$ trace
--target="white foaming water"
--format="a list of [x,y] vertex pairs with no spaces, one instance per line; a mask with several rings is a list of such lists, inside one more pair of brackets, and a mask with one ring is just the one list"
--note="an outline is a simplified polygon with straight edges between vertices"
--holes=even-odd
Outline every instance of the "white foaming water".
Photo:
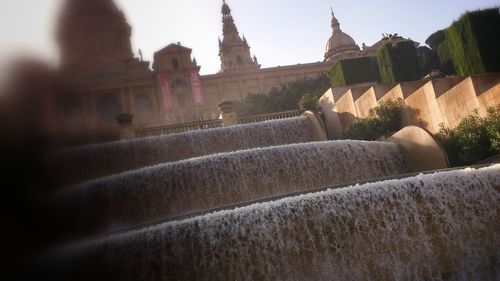
[[[167,223],[92,240],[66,248],[59,255],[74,275],[84,279],[90,275],[93,279],[111,275],[117,280],[499,280],[500,242],[500,164],[486,168],[441,172],[433,174],[366,184],[308,194]],[[89,263],[95,266],[90,272],[86,267]]]
[[58,174],[66,178],[61,181],[65,183],[74,183],[82,180],[95,178],[151,165],[217,153],[259,147],[315,141],[310,122],[305,116],[221,128],[207,129],[182,133],[150,137],[100,144],[90,145],[67,149],[63,149],[56,152],[53,158],[53,163]]
[[381,177],[398,175],[405,172],[405,163],[397,144],[382,142],[348,141],[327,141],[260,148],[207,156],[149,167],[88,182],[64,191],[61,200],[65,202],[68,208],[78,207],[81,213],[80,220],[83,225],[105,227],[121,227],[155,219],[164,219],[217,207],[293,192],[354,181],[361,181]]

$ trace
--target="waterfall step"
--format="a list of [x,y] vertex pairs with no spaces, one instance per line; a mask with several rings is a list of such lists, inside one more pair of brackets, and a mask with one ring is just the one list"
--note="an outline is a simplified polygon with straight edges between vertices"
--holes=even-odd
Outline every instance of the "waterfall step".
[[381,280],[442,280],[444,275],[459,280],[495,280],[499,275],[500,238],[497,233],[500,228],[500,164],[487,167],[440,171],[435,173],[349,186],[282,198],[271,202],[263,202],[175,221],[170,221],[88,240],[59,249],[50,256],[54,266],[63,268],[71,280],[107,279],[116,280],[158,279],[175,280],[366,280],[375,278]]
[[71,221],[79,223],[78,232],[89,234],[104,232],[150,221],[171,218],[200,211],[257,199],[354,181],[361,181],[381,177],[405,174],[405,162],[398,144],[383,142],[351,141],[325,141],[308,143],[292,144],[224,153],[157,165],[91,181],[64,190],[56,197],[60,207],[57,212],[67,216],[65,226],[69,225]]
[[59,185],[64,186],[117,173],[161,163],[169,162],[212,154],[259,147],[263,147],[293,143],[309,142],[318,140],[310,120],[303,116],[256,123],[246,124],[228,127],[206,129],[181,133],[141,138],[101,144],[95,144],[56,150],[49,158],[55,179],[57,179]]
[[169,218],[154,220],[133,225],[119,229],[106,231],[90,235],[73,241],[92,239],[132,231],[155,226],[160,224],[200,217],[222,211],[227,211],[257,204],[280,200],[281,199],[288,198],[335,189],[339,189],[354,186],[358,186],[373,183],[383,182],[393,180],[398,180],[415,177],[421,175],[426,175],[438,173],[456,171],[466,169],[480,169],[490,167],[496,164],[500,165],[499,163],[490,164],[485,164],[470,166],[449,168],[429,171],[405,173],[396,175],[378,177],[365,180],[358,180],[346,182],[304,190],[295,191],[282,194],[273,195],[268,197],[239,202],[189,213]]

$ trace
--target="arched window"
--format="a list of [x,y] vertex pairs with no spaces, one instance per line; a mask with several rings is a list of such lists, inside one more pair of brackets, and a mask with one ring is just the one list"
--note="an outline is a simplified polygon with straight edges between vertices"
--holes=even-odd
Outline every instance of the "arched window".
[[173,69],[178,70],[179,68],[179,62],[177,58],[174,58],[172,61],[172,63]]
[[237,57],[236,57],[238,65],[242,65],[243,63],[241,56],[237,55]]
[[136,117],[139,122],[147,122],[151,120],[153,116],[151,100],[149,96],[146,94],[140,94],[135,97],[135,109]]
[[175,91],[182,91],[184,89],[185,83],[183,80],[178,79],[176,80],[172,83],[172,89]]
[[114,94],[101,94],[98,99],[97,109],[99,117],[100,122],[103,124],[116,124],[116,117],[121,113],[121,109],[118,97]]

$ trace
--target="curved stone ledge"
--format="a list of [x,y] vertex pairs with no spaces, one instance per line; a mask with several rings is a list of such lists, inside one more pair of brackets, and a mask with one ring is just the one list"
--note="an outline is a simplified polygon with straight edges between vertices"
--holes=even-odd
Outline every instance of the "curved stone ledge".
[[415,172],[435,170],[448,168],[449,164],[447,154],[446,152],[433,135],[425,129],[415,126],[407,126],[386,139],[386,141],[396,143],[400,145],[406,161],[406,166],[409,172]]
[[306,116],[310,122],[311,123],[315,138],[320,141],[324,141],[328,140],[328,139],[323,121],[321,119],[318,114],[316,114],[310,111],[305,111],[302,116]]

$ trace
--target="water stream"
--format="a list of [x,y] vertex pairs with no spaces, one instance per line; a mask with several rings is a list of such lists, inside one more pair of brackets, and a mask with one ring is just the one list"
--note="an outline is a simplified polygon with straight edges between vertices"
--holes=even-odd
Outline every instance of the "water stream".
[[486,168],[449,171],[334,189],[292,197],[170,222],[73,244],[58,252],[59,263],[74,280],[298,280],[500,280],[500,164]]
[[299,191],[353,181],[359,181],[405,173],[405,163],[399,147],[395,143],[356,141],[326,141],[259,148],[218,154],[152,166],[87,182],[64,190],[60,195],[59,201],[64,203],[62,209],[66,212],[74,210],[82,228],[103,231],[108,231],[147,221],[169,218],[208,209],[295,191]]
[[62,185],[75,183],[87,179],[100,177],[156,164],[223,152],[285,144],[315,141],[310,121],[304,116],[221,128],[206,129],[175,134],[148,137],[100,144],[96,144],[57,150],[51,160],[52,169]]

